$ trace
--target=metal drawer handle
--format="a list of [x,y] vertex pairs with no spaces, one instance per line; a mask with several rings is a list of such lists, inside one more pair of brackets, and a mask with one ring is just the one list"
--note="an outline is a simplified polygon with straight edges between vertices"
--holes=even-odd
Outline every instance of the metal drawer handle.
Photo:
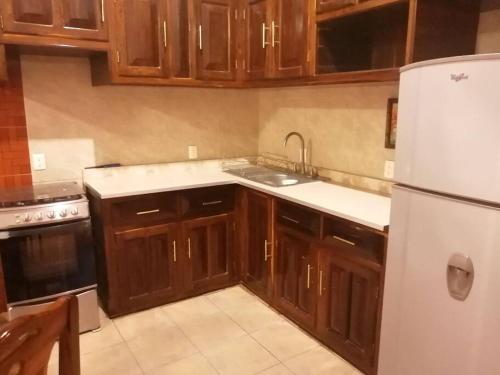
[[287,216],[282,215],[281,217],[286,220],[292,222],[296,224],[300,224],[300,221],[293,219]]
[[312,268],[311,265],[308,264],[307,269],[307,289],[310,289],[311,281],[311,272]]
[[191,240],[192,239],[188,238],[188,258],[191,259]]
[[333,235],[333,238],[337,240],[342,242],[351,246],[356,246],[356,243],[335,235]]
[[155,210],[143,211],[137,212],[136,215],[146,215],[150,214],[159,213],[160,211],[160,209],[153,209]]
[[217,205],[223,203],[222,199],[217,201],[203,202],[202,205],[204,206]]
[[320,270],[319,275],[319,295],[322,296],[323,288],[323,272],[324,271]]
[[177,252],[176,247],[176,243],[175,239],[172,243],[173,249],[173,260],[175,264],[177,261]]
[[266,263],[270,257],[271,259],[271,255],[268,254],[268,247],[272,244],[267,240],[265,240],[264,249],[264,259]]

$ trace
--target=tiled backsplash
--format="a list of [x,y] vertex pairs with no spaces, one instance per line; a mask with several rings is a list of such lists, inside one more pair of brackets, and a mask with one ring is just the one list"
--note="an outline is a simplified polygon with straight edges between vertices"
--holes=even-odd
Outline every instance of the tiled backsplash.
[[25,113],[24,109],[23,92],[20,63],[18,53],[11,48],[8,52],[7,64],[10,80],[6,83],[0,84],[0,188],[5,187],[25,185],[31,183],[31,172],[29,155]]

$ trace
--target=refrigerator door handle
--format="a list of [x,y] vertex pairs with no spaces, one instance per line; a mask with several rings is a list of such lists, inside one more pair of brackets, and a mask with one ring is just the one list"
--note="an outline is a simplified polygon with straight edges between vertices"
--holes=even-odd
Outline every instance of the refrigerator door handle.
[[472,288],[474,279],[474,268],[472,260],[468,256],[457,253],[451,256],[447,268],[447,281],[449,294],[453,298],[460,301],[464,301],[468,296]]

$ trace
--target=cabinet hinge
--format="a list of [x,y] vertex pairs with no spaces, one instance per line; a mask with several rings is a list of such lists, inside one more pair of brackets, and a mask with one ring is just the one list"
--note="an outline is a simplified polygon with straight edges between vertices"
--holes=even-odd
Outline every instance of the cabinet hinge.
[[120,63],[120,53],[117,49],[116,53],[117,63]]

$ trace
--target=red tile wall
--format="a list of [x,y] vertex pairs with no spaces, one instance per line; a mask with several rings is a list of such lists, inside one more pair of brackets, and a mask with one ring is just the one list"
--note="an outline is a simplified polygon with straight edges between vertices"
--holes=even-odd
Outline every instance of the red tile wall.
[[7,64],[9,79],[7,83],[0,83],[0,188],[5,187],[28,185],[32,183],[29,151],[23,95],[22,81],[20,61],[18,52],[14,49],[7,49]]

